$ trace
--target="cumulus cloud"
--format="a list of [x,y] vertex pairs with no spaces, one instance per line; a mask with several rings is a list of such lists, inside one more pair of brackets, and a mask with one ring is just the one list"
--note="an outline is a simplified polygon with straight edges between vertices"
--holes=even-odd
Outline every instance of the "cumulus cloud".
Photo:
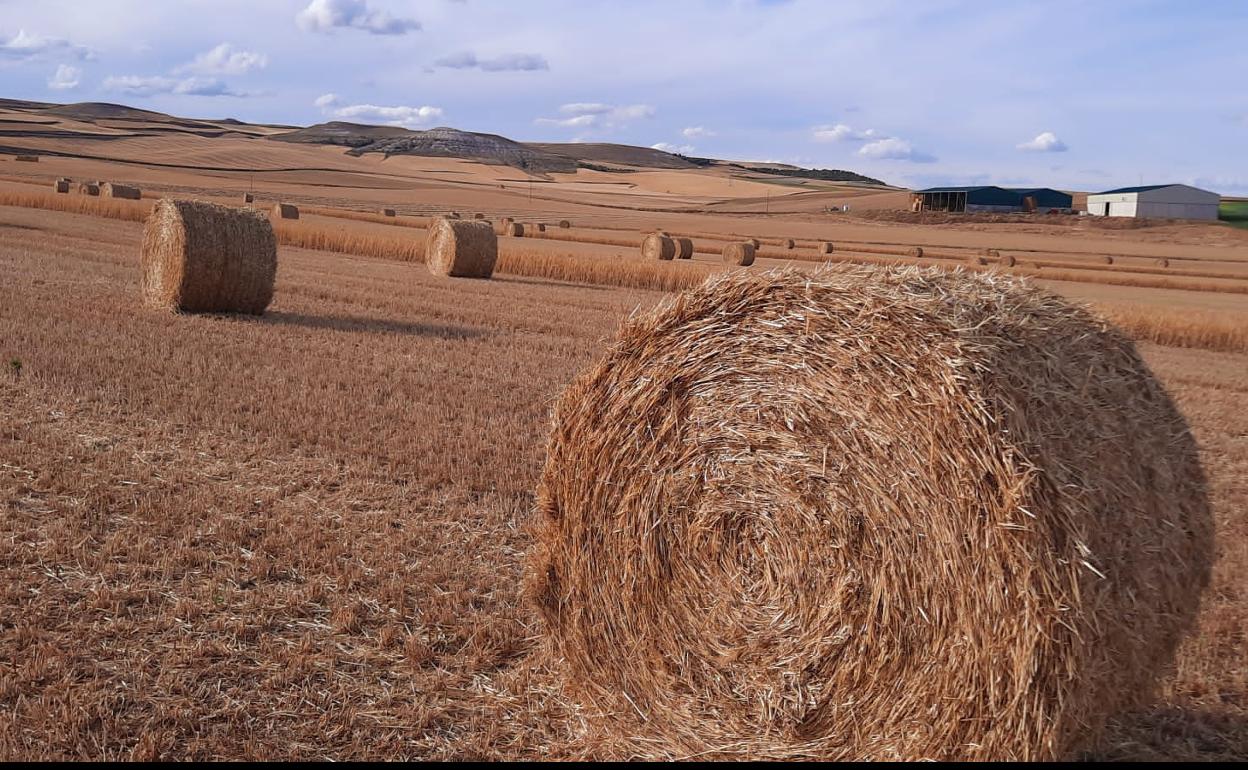
[[859,149],[858,154],[867,158],[887,160],[902,160],[921,163],[935,162],[936,158],[928,154],[918,151],[906,140],[894,137],[889,137],[870,142]]
[[1017,149],[1025,151],[1038,152],[1064,152],[1068,150],[1067,145],[1059,139],[1055,133],[1049,131],[1045,131],[1036,136],[1033,140],[1016,145]]
[[325,94],[315,100],[315,104],[334,118],[352,122],[387,125],[412,129],[426,127],[429,123],[442,117],[445,113],[441,108],[432,106],[381,106],[368,104],[346,105],[339,106],[339,98],[333,94]]
[[344,28],[361,30],[376,35],[400,35],[421,29],[421,23],[412,18],[395,17],[387,12],[371,9],[367,0],[311,0],[307,7],[296,15],[296,24],[305,31],[325,33]]
[[656,111],[653,106],[641,104],[619,106],[602,103],[569,103],[561,106],[558,112],[570,116],[565,118],[536,118],[536,124],[573,128],[590,128],[611,129],[625,124],[632,120],[652,118]]
[[834,125],[825,125],[815,127],[812,132],[813,140],[821,142],[838,142],[850,140],[855,141],[865,141],[879,136],[874,128],[863,131],[858,131],[845,124],[838,123]]
[[193,61],[178,68],[174,72],[206,75],[241,75],[267,66],[268,60],[264,54],[237,49],[228,43],[223,43],[198,56]]
[[7,39],[0,39],[0,58],[27,60],[50,56],[68,56],[82,60],[93,58],[91,50],[83,46],[76,45],[65,39],[46,37],[29,33],[24,28],[12,37]]
[[594,126],[598,124],[599,120],[598,116],[593,114],[585,114],[564,119],[542,118],[538,118],[535,122],[539,124],[573,128],[585,128]]
[[253,94],[233,90],[224,82],[215,78],[192,77],[188,78],[174,78],[159,76],[110,76],[105,79],[103,85],[105,90],[136,96],[144,97],[167,94],[215,97],[219,96],[246,97]]
[[715,132],[700,126],[690,127],[682,129],[681,134],[685,137],[690,139],[706,137],[712,137],[717,136]]
[[436,61],[434,66],[453,69],[478,69],[489,72],[506,71],[536,71],[549,70],[549,64],[542,55],[527,53],[508,53],[489,59],[481,59],[471,52],[463,52],[444,57]]
[[690,145],[674,145],[670,143],[661,142],[651,145],[651,148],[672,154],[689,155],[696,150],[695,146]]
[[47,85],[50,89],[57,90],[67,90],[76,88],[80,84],[81,74],[81,69],[60,63],[55,73],[47,80]]
[[611,105],[599,103],[571,103],[562,105],[559,109],[560,112],[567,114],[603,114],[611,112],[614,108]]

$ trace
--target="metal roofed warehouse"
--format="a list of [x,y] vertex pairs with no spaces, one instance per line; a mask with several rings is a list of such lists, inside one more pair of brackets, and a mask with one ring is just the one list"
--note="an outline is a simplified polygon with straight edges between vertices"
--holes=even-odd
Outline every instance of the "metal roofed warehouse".
[[1055,211],[1070,212],[1073,207],[1073,200],[1071,195],[1049,188],[1004,188],[996,186],[935,187],[917,191],[914,195],[914,211],[966,212],[1018,212]]
[[1101,216],[1167,218],[1198,220],[1217,220],[1220,201],[1220,194],[1181,184],[1126,187],[1088,195],[1087,210],[1090,215]]

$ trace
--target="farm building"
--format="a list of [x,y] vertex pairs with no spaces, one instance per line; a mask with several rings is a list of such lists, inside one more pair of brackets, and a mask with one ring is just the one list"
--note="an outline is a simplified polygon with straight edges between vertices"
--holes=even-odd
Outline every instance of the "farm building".
[[1049,188],[1004,188],[996,186],[975,186],[971,187],[937,187],[917,191],[914,195],[914,209],[921,211],[966,212],[1026,212],[1071,211],[1073,204],[1072,196]]
[[1200,220],[1217,220],[1220,201],[1220,194],[1181,184],[1168,184],[1121,188],[1088,195],[1087,210],[1090,215],[1122,217],[1146,217]]

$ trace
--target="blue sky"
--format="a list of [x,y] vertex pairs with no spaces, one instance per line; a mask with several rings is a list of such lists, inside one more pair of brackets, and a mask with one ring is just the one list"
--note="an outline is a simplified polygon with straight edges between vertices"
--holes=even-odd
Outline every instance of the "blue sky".
[[715,0],[600,2],[593,0],[174,0],[0,1],[0,96],[53,101],[113,101],[188,116],[304,124],[333,119],[423,127],[447,125],[535,141],[616,141],[721,158],[783,161],[807,166],[845,168],[911,186],[945,183],[1039,184],[1078,189],[1101,189],[1140,182],[1187,182],[1231,194],[1248,194],[1248,2],[1135,0],[1016,2],[860,0]]

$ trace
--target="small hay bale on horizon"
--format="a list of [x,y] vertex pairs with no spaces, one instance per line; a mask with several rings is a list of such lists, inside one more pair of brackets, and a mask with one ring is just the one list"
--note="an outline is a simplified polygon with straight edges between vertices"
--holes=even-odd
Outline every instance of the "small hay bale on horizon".
[[562,229],[568,229],[572,226],[570,221],[565,219],[559,221],[558,226]]
[[65,180],[57,180],[54,184],[54,191],[59,194],[69,193],[70,189],[70,183]]
[[1111,265],[1115,264],[1115,257],[1107,255],[1103,257],[1103,263],[1107,265]]
[[297,220],[301,217],[298,207],[292,204],[278,202],[273,206],[271,216],[282,219]]
[[904,266],[826,265],[815,271],[729,272],[626,320],[606,349],[557,399],[539,483],[526,587],[546,640],[540,654],[596,731],[636,759],[1068,760],[1095,750],[1107,719],[1146,706],[1195,620],[1215,555],[1213,512],[1196,442],[1182,414],[1124,333],[1056,294],[1007,275]]
[[674,239],[677,248],[676,259],[687,260],[692,259],[694,252],[694,245],[692,239],[687,237],[679,237]]
[[491,277],[498,257],[498,237],[493,228],[488,222],[473,220],[454,220],[443,216],[432,221],[428,229],[425,248],[425,261],[430,272],[435,275],[451,277],[482,278],[487,279]]
[[384,217],[392,218],[396,216],[396,210],[392,208],[384,208],[380,210],[380,214]]
[[722,250],[722,259],[724,263],[739,266],[749,266],[753,264],[756,254],[756,248],[753,241],[745,241],[741,242],[734,242],[726,244]]
[[140,189],[136,187],[112,182],[106,182],[100,185],[100,193],[102,197],[130,200],[141,200],[142,196]]
[[644,238],[641,244],[641,253],[644,259],[667,261],[675,259],[677,248],[675,242],[669,237],[656,233],[652,233]]
[[924,252],[923,248],[919,246],[915,246],[910,248],[906,250],[906,255],[916,258],[920,258],[924,256]]
[[474,213],[473,219],[478,220],[484,220],[486,216],[482,213]]
[[177,200],[165,198],[156,203],[145,224],[141,256],[141,292],[144,306],[179,312],[231,312],[261,315],[273,297],[277,263],[276,239],[270,221],[258,212],[199,201]]

